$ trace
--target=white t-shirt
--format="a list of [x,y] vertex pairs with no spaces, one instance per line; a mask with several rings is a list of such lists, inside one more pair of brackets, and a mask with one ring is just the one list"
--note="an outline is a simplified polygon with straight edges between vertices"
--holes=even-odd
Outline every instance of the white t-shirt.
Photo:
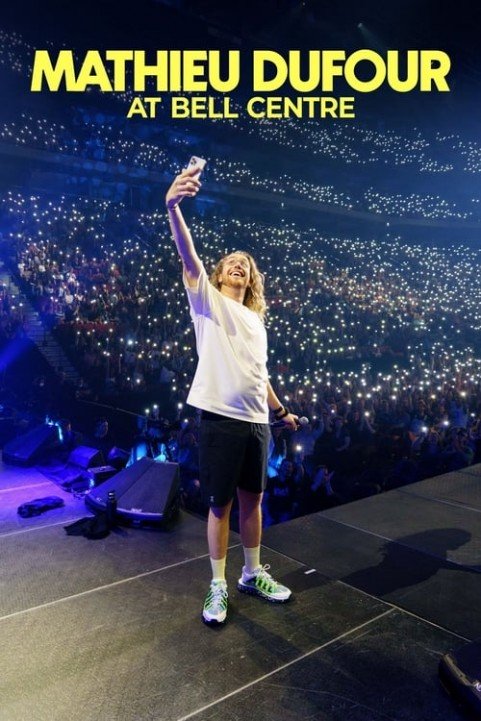
[[197,351],[199,358],[195,376],[186,402],[197,408],[240,420],[258,423],[268,423],[267,386],[267,336],[265,328],[258,315],[239,302],[223,295],[209,281],[203,268],[196,287],[189,288],[184,280],[195,330]]

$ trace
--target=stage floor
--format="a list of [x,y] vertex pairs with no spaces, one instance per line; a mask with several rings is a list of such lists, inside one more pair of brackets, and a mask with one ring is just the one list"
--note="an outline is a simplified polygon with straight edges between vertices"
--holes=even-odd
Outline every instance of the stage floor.
[[[230,596],[229,622],[217,631],[200,623],[200,612],[209,577],[204,521],[184,513],[175,529],[168,533],[127,529],[99,541],[67,536],[62,526],[88,514],[85,506],[34,470],[4,467],[0,469],[0,549],[2,560],[0,611],[2,650],[0,665],[0,721],[213,721],[294,721],[312,719],[327,721],[454,721],[462,718],[439,686],[436,668],[441,655],[480,635],[481,561],[481,467],[472,468],[267,529],[264,538],[263,562],[270,563],[276,576],[292,587],[295,597],[290,604],[272,605],[236,592],[235,585],[243,559],[239,536],[231,533],[228,569]],[[15,512],[21,502],[48,495],[60,495],[67,505],[34,519],[20,519]]]

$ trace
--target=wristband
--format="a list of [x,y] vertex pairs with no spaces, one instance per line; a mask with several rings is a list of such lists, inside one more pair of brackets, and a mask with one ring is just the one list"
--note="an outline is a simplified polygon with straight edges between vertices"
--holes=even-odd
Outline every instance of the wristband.
[[280,420],[289,415],[290,411],[285,407],[284,406],[283,411],[281,414],[275,414],[276,420]]
[[284,407],[281,405],[276,409],[272,411],[274,415],[277,415],[279,413],[283,410],[284,410]]
[[166,206],[168,211],[174,210],[178,207],[178,203],[176,203],[172,205],[167,204]]

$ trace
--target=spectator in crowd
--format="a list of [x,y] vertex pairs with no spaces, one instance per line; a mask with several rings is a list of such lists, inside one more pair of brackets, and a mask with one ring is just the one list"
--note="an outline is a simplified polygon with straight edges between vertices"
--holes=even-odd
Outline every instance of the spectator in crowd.
[[109,453],[116,444],[114,435],[110,427],[109,421],[104,417],[99,417],[95,422],[95,423],[92,435],[88,438],[88,445],[99,450],[102,454],[103,460],[101,465],[107,461]]
[[303,515],[320,511],[338,505],[340,499],[333,488],[332,483],[334,471],[329,471],[326,465],[319,465],[312,476],[306,475],[305,481],[302,485],[302,491],[300,495],[299,508],[299,515]]
[[301,466],[295,464],[292,460],[284,459],[280,465],[278,474],[268,480],[263,501],[266,514],[266,525],[273,523],[278,523],[293,518],[297,510],[299,499],[299,491],[301,480]]

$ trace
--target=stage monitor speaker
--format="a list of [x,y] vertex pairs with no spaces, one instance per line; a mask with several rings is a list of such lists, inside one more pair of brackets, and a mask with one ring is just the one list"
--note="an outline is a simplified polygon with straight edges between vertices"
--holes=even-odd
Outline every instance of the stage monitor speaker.
[[84,446],[77,446],[70,454],[68,460],[68,464],[84,469],[92,467],[104,465],[104,460],[102,452],[95,448]]
[[118,472],[116,468],[110,465],[105,465],[97,467],[90,467],[88,470],[88,475],[90,480],[91,486],[95,486],[99,485],[110,478]]
[[114,491],[116,500],[118,520],[137,526],[146,525],[158,525],[170,521],[178,510],[179,488],[180,480],[178,463],[161,462],[145,457],[135,463],[93,489],[85,497],[86,503],[93,510],[106,511],[109,492]]
[[129,459],[129,452],[128,452],[115,446],[109,451],[106,462],[118,470],[125,468]]
[[481,719],[481,641],[468,643],[455,652],[444,655],[439,664],[439,674],[442,685],[460,708],[466,713],[469,718]]
[[58,433],[58,428],[52,425],[44,424],[33,429],[27,433],[11,440],[4,446],[2,456],[4,462],[8,464],[26,466],[32,465],[46,452],[55,447],[59,444]]

